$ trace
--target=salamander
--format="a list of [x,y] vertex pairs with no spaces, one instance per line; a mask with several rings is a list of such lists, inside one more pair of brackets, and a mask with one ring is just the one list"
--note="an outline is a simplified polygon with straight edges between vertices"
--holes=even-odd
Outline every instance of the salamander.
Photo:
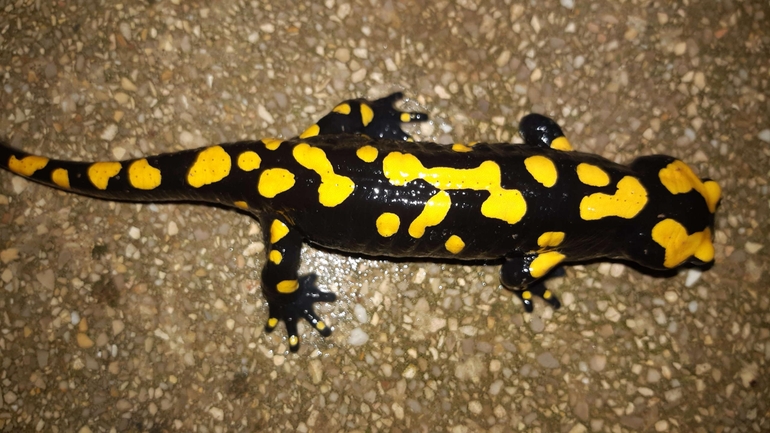
[[345,253],[379,257],[501,261],[501,285],[517,294],[529,312],[536,296],[558,309],[560,300],[539,281],[560,264],[600,258],[628,260],[650,269],[669,270],[685,265],[707,266],[714,261],[713,233],[715,212],[722,192],[716,181],[700,178],[680,159],[663,155],[642,156],[623,166],[596,155],[575,151],[555,120],[539,114],[530,114],[520,120],[519,131],[524,143],[477,143],[446,145],[415,141],[402,129],[402,124],[427,121],[427,114],[401,111],[393,106],[403,95],[399,92],[378,100],[352,99],[343,102],[295,138],[235,142],[123,161],[79,162],[57,160],[30,154],[0,143],[0,166],[16,174],[54,188],[103,199],[142,202],[194,201],[234,208],[255,217],[264,228],[267,260],[261,272],[261,287],[268,304],[267,332],[284,323],[291,352],[299,349],[298,321],[305,318],[322,336],[329,336],[332,328],[315,313],[314,303],[335,301],[336,295],[319,289],[315,274],[298,275],[302,242]]

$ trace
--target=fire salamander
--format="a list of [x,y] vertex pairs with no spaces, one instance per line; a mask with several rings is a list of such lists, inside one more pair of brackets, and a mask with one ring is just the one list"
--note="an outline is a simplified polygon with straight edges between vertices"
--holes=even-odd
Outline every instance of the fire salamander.
[[684,264],[707,265],[714,260],[713,234],[714,216],[722,191],[715,181],[699,178],[684,162],[666,155],[641,156],[625,167],[598,156],[574,151],[558,125],[548,117],[532,113],[520,121],[520,132],[525,144],[491,143],[442,145],[414,141],[401,128],[402,123],[426,121],[427,114],[402,112],[393,106],[403,96],[399,93],[374,101],[346,100],[296,138],[237,142],[118,162],[76,162],[55,160],[0,145],[0,164],[4,169],[45,185],[98,198],[136,202],[198,201],[232,207],[256,217],[264,228],[268,259],[262,271],[262,290],[269,304],[268,332],[284,322],[291,351],[299,350],[298,320],[305,319],[324,336],[330,335],[332,328],[315,314],[314,303],[335,301],[335,294],[318,290],[315,274],[298,275],[302,242],[342,252],[372,256],[467,260],[501,260],[501,284],[516,293],[530,312],[536,295],[557,309],[560,301],[538,281],[559,264],[597,258],[625,259],[651,269],[672,269]]

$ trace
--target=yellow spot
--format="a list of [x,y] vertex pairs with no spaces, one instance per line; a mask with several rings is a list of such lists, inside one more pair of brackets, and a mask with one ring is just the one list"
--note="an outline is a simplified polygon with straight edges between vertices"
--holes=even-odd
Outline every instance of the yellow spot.
[[565,258],[565,255],[555,251],[541,253],[531,262],[529,271],[531,276],[534,278],[539,278],[545,275]]
[[87,174],[89,179],[95,187],[101,190],[105,190],[107,188],[109,179],[115,176],[120,172],[122,165],[118,162],[97,162],[88,167]]
[[711,232],[708,227],[703,231],[688,235],[686,229],[678,222],[672,219],[665,219],[655,225],[652,231],[652,239],[665,249],[665,256],[663,265],[667,268],[673,268],[678,266],[692,255],[705,262],[710,262],[714,257],[714,248],[711,239]]
[[248,205],[247,202],[243,201],[235,201],[233,204],[238,207],[245,210],[248,209]]
[[550,248],[555,247],[561,244],[565,236],[565,232],[544,232],[538,239],[538,245],[542,248]]
[[30,176],[40,169],[44,168],[50,159],[44,157],[32,155],[24,157],[20,160],[13,155],[9,158],[8,167],[11,171],[23,176]]
[[261,160],[260,156],[256,153],[252,151],[245,151],[238,156],[237,164],[240,169],[247,172],[254,170],[259,168],[261,164]]
[[295,347],[298,345],[299,341],[299,337],[295,335],[291,335],[293,336],[289,336],[289,343],[291,347]]
[[458,254],[464,249],[465,245],[464,241],[460,237],[456,235],[451,235],[445,244],[445,248],[450,252],[454,254]]
[[276,288],[279,293],[287,294],[292,293],[298,289],[299,285],[297,280],[284,280],[277,284]]
[[327,328],[326,327],[325,323],[322,321],[318,321],[316,324],[316,329],[320,331],[322,331]]
[[280,139],[272,138],[265,138],[261,140],[264,144],[267,149],[273,151],[277,149],[279,149],[278,148],[282,142]]
[[372,120],[374,116],[374,114],[372,110],[367,104],[363,103],[362,103],[360,107],[361,117],[362,123],[364,127],[368,126],[368,125]]
[[582,163],[577,166],[576,170],[579,180],[584,184],[597,187],[603,187],[609,184],[610,179],[607,173],[600,168],[594,165],[585,163]]
[[558,137],[552,141],[550,146],[552,149],[566,151],[572,151],[573,148],[567,138],[563,136]]
[[278,319],[276,318],[269,318],[267,323],[269,328],[271,328],[271,329],[276,327],[278,323]]
[[128,176],[130,184],[135,188],[143,190],[151,190],[157,188],[161,183],[161,171],[148,163],[147,159],[140,159],[133,162],[128,168]]
[[704,192],[703,194],[706,200],[709,209],[712,214],[716,209],[716,207],[721,197],[721,187],[714,181],[710,180],[705,182],[704,183]]
[[320,132],[320,128],[316,123],[308,128],[301,134],[300,134],[299,138],[303,139],[317,136]]
[[271,169],[267,169],[261,173],[258,183],[258,190],[261,195],[267,198],[273,198],[277,195],[288,190],[294,186],[295,182],[295,177],[292,173],[285,169],[279,168],[275,168]]
[[542,295],[543,299],[548,300],[553,296],[552,292],[550,290],[546,289]]
[[441,223],[446,216],[451,206],[451,199],[448,193],[444,191],[439,191],[427,201],[423,210],[412,222],[409,227],[408,232],[413,238],[419,238],[423,236],[427,227],[435,226]]
[[350,114],[351,110],[351,106],[347,103],[343,103],[338,105],[331,111],[341,114],[346,115]]
[[644,207],[647,202],[647,192],[638,180],[631,176],[626,176],[617,183],[617,190],[614,195],[610,195],[602,193],[595,193],[585,197],[581,200],[580,207],[580,215],[583,220],[596,220],[611,216],[615,216],[628,219],[635,217]]
[[53,182],[60,187],[69,189],[70,187],[68,172],[66,169],[61,168],[57,168],[52,171],[51,177]]
[[521,295],[524,300],[530,300],[532,297],[532,295],[530,291],[528,290],[524,290]]
[[305,143],[300,143],[294,147],[293,152],[294,157],[300,165],[317,173],[321,178],[321,184],[318,189],[319,195],[319,202],[326,207],[334,207],[342,203],[353,191],[355,187],[354,183],[350,178],[335,174],[331,163],[322,149],[311,146]]
[[408,113],[401,113],[400,116],[400,121],[404,123],[407,123],[411,121],[411,115]]
[[281,263],[282,259],[282,255],[279,251],[275,250],[271,250],[269,254],[269,260],[273,263],[277,265]]
[[228,176],[231,170],[232,161],[229,155],[221,146],[213,146],[200,151],[196,160],[190,168],[187,175],[187,183],[196,188],[218,182]]
[[519,190],[513,189],[504,189],[501,185],[501,173],[499,165],[492,161],[484,161],[477,168],[465,169],[442,167],[426,168],[413,154],[403,154],[399,152],[392,152],[383,159],[383,173],[393,185],[400,186],[417,179],[423,179],[439,190],[450,190],[465,189],[489,191],[490,197],[482,203],[481,212],[485,217],[503,220],[510,224],[515,224],[526,214],[527,204]]
[[721,189],[717,183],[713,181],[708,181],[704,184],[695,174],[690,167],[680,160],[676,160],[660,171],[659,176],[661,183],[673,194],[686,193],[693,189],[699,192],[705,199],[710,212],[714,213],[718,202],[721,196]]
[[272,222],[270,229],[270,235],[271,233],[270,242],[272,245],[278,242],[289,233],[289,228],[280,220],[277,219]]
[[376,160],[378,154],[378,150],[374,147],[369,145],[365,145],[356,150],[356,154],[359,158],[365,162],[370,163]]
[[556,168],[553,162],[549,158],[539,155],[529,157],[524,161],[526,169],[533,177],[537,181],[548,188],[552,187],[556,182],[558,176]]
[[453,151],[463,153],[472,151],[471,147],[464,144],[458,144],[460,143],[456,144],[453,144],[452,149]]
[[376,224],[377,230],[380,235],[384,237],[389,237],[395,234],[398,230],[400,226],[400,220],[399,216],[393,213],[386,212],[377,217]]

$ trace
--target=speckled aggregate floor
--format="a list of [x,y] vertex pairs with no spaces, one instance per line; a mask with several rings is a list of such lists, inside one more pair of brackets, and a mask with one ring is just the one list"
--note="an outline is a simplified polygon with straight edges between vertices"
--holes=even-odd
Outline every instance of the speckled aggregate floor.
[[192,205],[139,205],[101,201],[58,192],[0,172],[0,431],[86,432],[378,431],[689,432],[770,432],[770,294],[768,273],[768,173],[770,169],[770,8],[766,2],[562,1],[258,1],[64,2],[0,0],[0,130],[15,147],[64,159],[119,159],[225,141],[297,134],[342,99],[405,90],[408,109],[428,111],[433,121],[415,131],[421,139],[443,142],[514,140],[518,118],[532,110],[556,117],[575,147],[626,163],[639,154],[668,153],[692,163],[700,175],[718,180],[724,190],[715,234],[716,266],[706,272],[685,271],[669,279],[652,278],[617,263],[575,266],[549,284],[566,305],[556,312],[539,302],[534,314],[525,314],[518,300],[499,286],[496,267],[377,261],[307,250],[302,269],[317,271],[322,287],[340,294],[340,302],[318,308],[335,328],[326,341],[305,326],[301,353],[289,355],[283,332],[264,334],[267,310],[256,279],[264,259],[260,226],[240,213]]

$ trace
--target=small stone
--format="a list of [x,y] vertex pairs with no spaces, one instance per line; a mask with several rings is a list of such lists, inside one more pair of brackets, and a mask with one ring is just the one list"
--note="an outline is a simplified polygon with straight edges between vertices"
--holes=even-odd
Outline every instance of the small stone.
[[308,366],[308,370],[310,374],[313,384],[317,384],[321,383],[323,376],[323,364],[319,359],[314,359],[310,361]]
[[94,346],[94,342],[84,333],[77,333],[76,339],[78,346],[84,349],[86,349],[90,348]]
[[17,397],[15,393],[11,391],[9,391],[4,394],[3,399],[4,400],[6,404],[12,404],[17,401]]
[[92,433],[92,430],[87,426],[82,426],[78,431],[78,433]]
[[699,71],[700,72],[696,72],[694,76],[693,83],[698,89],[702,90],[705,88],[706,84],[705,75],[704,73]]
[[765,143],[770,143],[770,129],[765,129],[761,131],[760,131],[757,137],[762,141],[767,142]]
[[764,247],[762,246],[764,245],[749,241],[745,243],[744,247],[746,251],[750,254],[754,254],[756,253]]
[[439,85],[435,85],[434,88],[435,93],[442,99],[449,99],[452,97],[449,93],[443,86]]
[[356,304],[354,307],[354,315],[356,319],[359,323],[364,324],[368,322],[368,315],[366,309],[360,304]]
[[350,78],[352,83],[358,83],[364,80],[365,76],[366,78],[367,71],[365,68],[361,68],[353,73]]
[[621,314],[613,307],[609,307],[605,313],[604,315],[606,319],[607,319],[613,322],[617,322],[621,319]]
[[126,104],[130,99],[129,95],[123,92],[117,92],[113,97],[115,101],[122,105]]
[[674,54],[678,56],[683,55],[686,51],[687,46],[685,42],[680,42],[674,45]]
[[109,124],[103,131],[100,136],[100,138],[106,141],[112,141],[115,137],[118,131],[118,126],[115,124]]
[[698,269],[688,269],[686,276],[685,285],[687,287],[692,287],[700,278],[702,274],[702,271]]
[[180,144],[187,146],[191,145],[194,141],[194,137],[193,134],[188,131],[185,130],[180,133],[179,138]]
[[505,50],[501,52],[496,61],[497,66],[500,67],[507,65],[510,60],[511,56],[511,51],[509,50]]
[[593,356],[592,356],[589,362],[590,367],[595,371],[601,371],[605,368],[607,359],[605,355],[595,355]]
[[530,22],[531,25],[535,33],[539,33],[541,29],[541,25],[537,16],[533,16]]
[[573,9],[575,4],[574,0],[560,0],[560,4],[565,8],[572,10]]
[[537,360],[540,365],[546,368],[553,369],[559,367],[559,361],[549,352],[544,352],[537,356]]
[[119,334],[125,329],[125,325],[123,321],[118,319],[112,321],[112,325],[113,335],[116,335],[115,336]]
[[177,234],[178,234],[179,230],[177,225],[174,221],[170,221],[168,224],[167,231],[168,235],[173,236]]
[[264,120],[269,124],[273,124],[274,123],[274,119],[273,117],[267,110],[264,106],[260,104],[257,108],[257,112],[258,116]]
[[224,417],[224,412],[222,409],[215,407],[211,407],[208,412],[215,420],[219,421],[223,421]]
[[570,433],[585,433],[587,432],[587,428],[582,424],[581,423],[577,423],[567,432]]
[[681,400],[683,394],[682,389],[683,388],[675,388],[665,392],[664,395],[667,402],[673,403],[678,401]]
[[353,329],[350,333],[348,340],[348,344],[355,346],[360,346],[366,343],[369,338],[368,334],[359,327]]
[[116,402],[116,407],[119,411],[124,412],[129,410],[132,408],[132,404],[127,400],[125,399],[121,399]]
[[128,232],[130,238],[137,240],[141,237],[141,233],[139,228],[131,226],[129,230],[129,234]]
[[542,77],[542,70],[539,68],[535,68],[532,72],[530,76],[530,81],[534,83],[535,82],[539,81]]
[[121,86],[124,90],[133,92],[137,90],[137,88],[135,84],[130,80],[128,78],[122,77],[121,80]]
[[477,400],[473,400],[468,403],[468,408],[472,413],[477,415],[483,412],[483,405],[478,401]]
[[581,68],[584,65],[585,61],[585,57],[581,55],[577,55],[573,61],[573,66],[577,69]]

